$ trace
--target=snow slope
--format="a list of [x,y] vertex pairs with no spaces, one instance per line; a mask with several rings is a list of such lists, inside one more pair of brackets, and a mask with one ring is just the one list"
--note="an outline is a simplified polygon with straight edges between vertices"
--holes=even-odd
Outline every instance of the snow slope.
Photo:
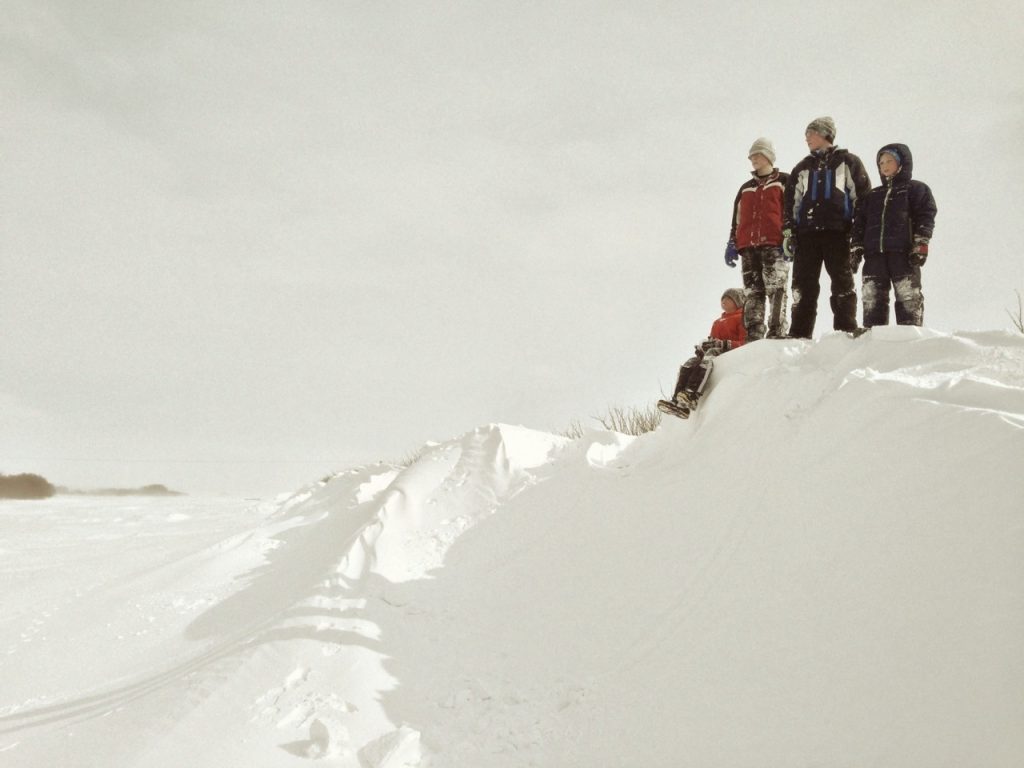
[[[0,762],[6,766],[297,766],[307,764],[377,768],[412,766],[1016,766],[1024,763],[1024,503],[1024,338],[1000,332],[946,334],[914,328],[878,328],[856,340],[832,334],[817,342],[761,341],[720,358],[709,397],[690,421],[673,420],[638,440],[599,430],[575,441],[508,425],[488,425],[445,443],[428,446],[409,467],[373,466],[349,470],[269,506],[202,510],[153,506],[134,510],[139,525],[127,536],[124,511],[82,510],[83,501],[0,505],[3,600],[0,622]],[[85,534],[122,536],[95,548]]]

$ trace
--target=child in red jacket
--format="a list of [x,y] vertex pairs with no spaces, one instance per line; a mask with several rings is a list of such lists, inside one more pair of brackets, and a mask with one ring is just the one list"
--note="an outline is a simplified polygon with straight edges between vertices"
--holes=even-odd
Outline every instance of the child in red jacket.
[[744,344],[746,340],[746,334],[743,317],[743,309],[746,297],[743,289],[731,288],[725,291],[721,298],[722,315],[714,321],[708,339],[695,347],[695,356],[686,361],[680,369],[672,401],[658,400],[658,409],[685,419],[697,405],[712,371],[714,358],[721,354]]
[[734,267],[738,258],[741,262],[743,282],[747,297],[744,307],[745,324],[749,340],[764,338],[783,338],[788,334],[787,293],[790,265],[782,249],[783,195],[790,176],[775,167],[775,153],[772,141],[759,137],[750,148],[748,157],[752,165],[752,177],[739,188],[733,207],[731,228],[725,256],[726,265]]

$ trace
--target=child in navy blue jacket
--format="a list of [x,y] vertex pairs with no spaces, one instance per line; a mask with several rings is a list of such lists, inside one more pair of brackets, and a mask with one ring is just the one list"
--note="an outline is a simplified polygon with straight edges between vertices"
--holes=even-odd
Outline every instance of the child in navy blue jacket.
[[890,313],[890,287],[895,298],[895,313],[897,325],[923,325],[924,300],[921,281],[921,268],[927,259],[929,242],[932,236],[937,208],[930,187],[912,178],[913,163],[911,153],[907,145],[894,143],[880,149],[876,157],[882,184],[872,189],[858,210],[851,236],[851,266],[855,274],[863,258],[862,288],[863,324],[866,328],[888,324]]

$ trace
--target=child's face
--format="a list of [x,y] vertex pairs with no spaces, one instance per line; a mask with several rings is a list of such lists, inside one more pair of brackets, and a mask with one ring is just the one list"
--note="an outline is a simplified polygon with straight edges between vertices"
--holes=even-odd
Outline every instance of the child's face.
[[827,148],[830,145],[827,139],[815,131],[809,130],[805,132],[805,138],[808,148],[812,152]]
[[739,308],[735,301],[730,297],[723,297],[721,300],[721,306],[724,312],[733,312]]
[[764,155],[760,153],[756,153],[749,158],[749,159],[755,172],[760,173],[766,172],[772,169],[773,165],[769,159]]
[[882,177],[887,179],[893,177],[899,171],[900,166],[897,160],[890,153],[883,153],[880,157],[878,161],[879,170]]

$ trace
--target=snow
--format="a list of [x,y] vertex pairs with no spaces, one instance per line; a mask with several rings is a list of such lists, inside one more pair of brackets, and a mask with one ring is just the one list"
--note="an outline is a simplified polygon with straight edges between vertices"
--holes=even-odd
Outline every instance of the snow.
[[760,341],[719,358],[709,395],[690,421],[669,420],[639,439],[595,429],[577,440],[497,423],[425,448],[410,465],[357,467],[272,502],[177,498],[144,500],[76,498],[0,503],[0,761],[5,766],[327,766],[362,768],[517,766],[1018,766],[1024,761],[1024,568],[1024,337],[1001,332],[945,333],[887,326],[855,339],[832,333],[817,341]]

